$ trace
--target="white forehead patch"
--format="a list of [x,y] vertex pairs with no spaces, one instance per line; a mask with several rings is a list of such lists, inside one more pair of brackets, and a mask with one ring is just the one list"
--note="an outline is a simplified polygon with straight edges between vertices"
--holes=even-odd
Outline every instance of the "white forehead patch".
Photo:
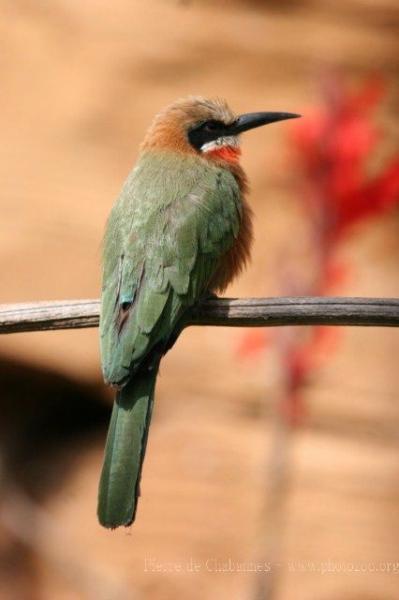
[[223,146],[235,147],[239,147],[239,141],[238,136],[221,136],[221,137],[206,143],[201,146],[201,152],[208,152],[213,151]]

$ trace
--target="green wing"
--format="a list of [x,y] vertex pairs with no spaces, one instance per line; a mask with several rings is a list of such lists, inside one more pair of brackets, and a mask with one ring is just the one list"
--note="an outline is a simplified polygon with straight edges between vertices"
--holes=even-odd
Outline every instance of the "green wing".
[[232,246],[239,229],[241,209],[239,188],[234,177],[226,170],[213,166],[195,157],[182,157],[166,153],[148,154],[143,155],[125,183],[120,196],[113,208],[107,226],[104,245],[103,287],[100,324],[102,365],[105,380],[111,383],[125,383],[154,348],[164,349],[187,309],[195,303],[207,289],[209,281],[217,266],[219,258]]

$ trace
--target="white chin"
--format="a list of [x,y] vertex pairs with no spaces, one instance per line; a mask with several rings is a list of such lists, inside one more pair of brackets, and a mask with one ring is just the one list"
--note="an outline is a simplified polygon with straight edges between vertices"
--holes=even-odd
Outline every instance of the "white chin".
[[227,147],[238,147],[239,145],[238,136],[224,136],[226,137],[221,137],[206,143],[201,147],[201,152],[206,153],[220,148],[224,146]]

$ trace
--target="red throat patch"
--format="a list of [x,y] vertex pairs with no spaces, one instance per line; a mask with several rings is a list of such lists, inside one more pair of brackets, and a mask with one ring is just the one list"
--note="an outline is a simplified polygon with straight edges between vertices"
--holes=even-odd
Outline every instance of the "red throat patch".
[[227,146],[219,146],[207,152],[207,156],[235,164],[239,162],[241,151],[239,147]]

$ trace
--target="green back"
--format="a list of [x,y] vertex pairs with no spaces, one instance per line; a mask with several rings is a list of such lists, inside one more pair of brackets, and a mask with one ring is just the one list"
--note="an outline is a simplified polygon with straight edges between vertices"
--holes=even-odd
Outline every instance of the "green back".
[[123,382],[136,371],[149,352],[156,346],[163,347],[175,330],[188,307],[192,306],[206,291],[219,259],[232,245],[238,233],[241,211],[240,192],[234,176],[227,170],[211,165],[200,157],[179,155],[168,152],[149,152],[143,154],[129,176],[109,216],[104,243],[103,282],[100,327],[102,363],[105,380],[112,383]]

